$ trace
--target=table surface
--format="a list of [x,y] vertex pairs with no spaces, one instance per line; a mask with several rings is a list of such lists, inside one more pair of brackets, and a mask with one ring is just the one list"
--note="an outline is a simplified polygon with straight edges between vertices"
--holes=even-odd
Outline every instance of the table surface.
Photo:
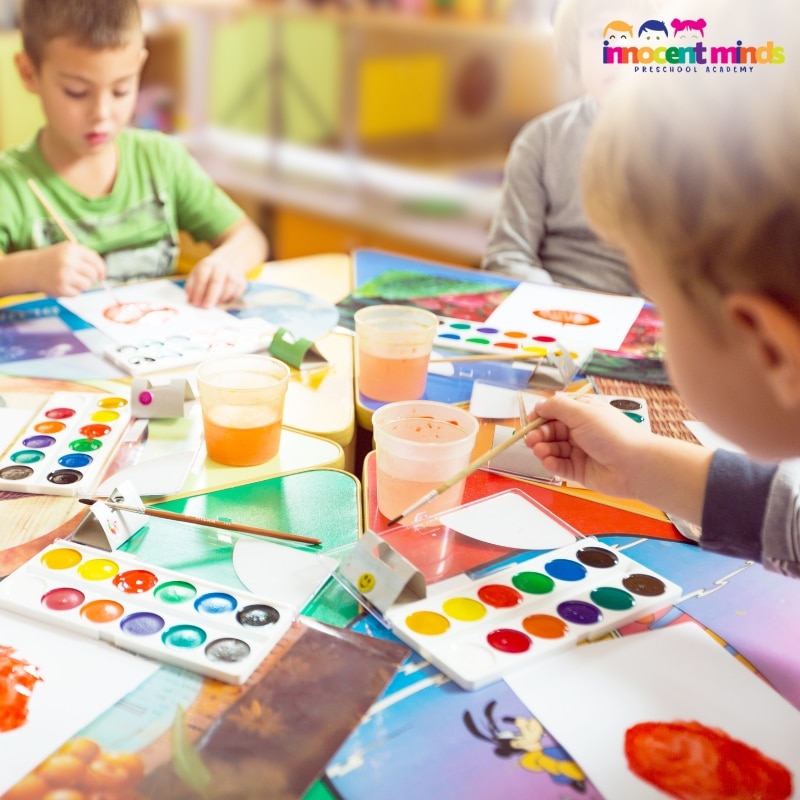
[[[684,587],[682,603],[653,625],[692,618],[708,628],[800,710],[800,653],[789,652],[772,632],[798,630],[792,610],[800,603],[800,584],[764,571],[760,566],[708,554],[686,542],[660,512],[567,491],[479,471],[468,478],[465,502],[510,489],[522,491],[581,532],[636,550],[634,556]],[[200,465],[180,494],[160,499],[159,507],[203,517],[244,516],[252,523],[308,534],[323,532],[324,549],[334,554],[357,540],[364,520],[371,530],[386,532],[386,520],[377,512],[374,493],[374,452],[364,460],[363,489],[353,476],[334,468],[342,464],[342,443],[354,426],[352,394],[352,337],[329,333],[318,347],[336,366],[312,392],[330,402],[329,415],[312,422],[327,439],[287,427],[279,458],[264,475]],[[413,770],[406,770],[408,730],[413,731],[413,751],[437,750],[444,772],[457,771],[467,743],[478,741],[463,725],[466,713],[481,719],[488,703],[511,704],[514,698],[503,682],[476,694],[457,690],[416,656],[397,675],[386,697],[373,707],[305,799],[374,797],[375,779],[391,763],[398,776],[395,797],[415,791]],[[83,732],[107,746],[140,754],[150,778],[168,769],[170,759],[193,763],[193,757],[173,748],[175,709],[188,709],[188,739],[201,749],[217,722],[235,717],[242,729],[251,731],[230,753],[245,760],[266,729],[260,729],[258,701],[241,705],[249,689],[264,678],[296,644],[292,638],[245,687],[233,687],[168,669],[159,670],[157,680],[142,687]],[[25,495],[0,501],[0,576],[8,574],[53,539],[69,535],[86,509],[77,509],[73,499]],[[178,536],[162,535],[156,525],[125,546],[149,562],[239,587],[230,558],[237,537],[226,540],[181,530]],[[265,265],[262,281],[304,289],[334,302],[352,282],[348,256],[323,256]],[[336,626],[347,626],[360,614],[357,602],[338,582],[330,581],[305,612]],[[518,783],[517,765],[487,745],[469,756],[471,765],[498,788]],[[552,798],[599,796],[590,785],[588,795],[542,774],[523,773],[529,787],[525,796]],[[652,425],[671,436],[679,432],[671,415],[684,413],[684,408],[664,400],[664,418],[649,396]],[[446,740],[431,740],[426,715],[451,718],[461,734]],[[0,398],[31,389],[21,378],[0,379]],[[458,795],[466,800],[481,798],[477,782],[474,789],[459,784]],[[367,615],[355,628],[368,633],[375,624]],[[613,394],[638,394],[633,388],[613,384]],[[295,398],[303,396],[302,381],[297,382]],[[386,631],[374,630],[373,637],[387,637]],[[398,714],[404,730],[394,728]]]

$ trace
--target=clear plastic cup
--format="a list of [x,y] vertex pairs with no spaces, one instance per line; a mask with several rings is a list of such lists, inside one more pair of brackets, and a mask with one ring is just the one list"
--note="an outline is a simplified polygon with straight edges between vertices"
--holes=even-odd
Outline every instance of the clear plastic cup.
[[373,400],[387,402],[418,399],[424,394],[429,360],[438,324],[438,318],[432,312],[411,306],[393,305],[377,305],[359,309],[354,316],[358,355],[358,389],[364,396]]
[[207,360],[198,365],[196,372],[207,454],[211,459],[227,466],[251,466],[265,463],[277,455],[279,449],[284,405],[290,371],[286,364],[268,356],[253,354],[234,354]]
[[[479,427],[478,420],[469,412],[442,402],[421,400],[390,403],[373,412],[372,423],[376,449],[377,487],[377,501],[379,512],[389,519],[395,518],[425,495],[461,471],[470,463]],[[461,504],[466,480],[462,480],[419,508],[419,513],[433,515]]]

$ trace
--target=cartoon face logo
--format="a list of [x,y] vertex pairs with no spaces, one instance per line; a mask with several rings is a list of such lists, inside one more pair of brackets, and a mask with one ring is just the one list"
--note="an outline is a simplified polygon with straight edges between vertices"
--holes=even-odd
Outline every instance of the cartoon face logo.
[[665,22],[658,20],[652,19],[644,22],[640,27],[638,33],[638,38],[647,41],[657,41],[664,40],[669,38],[669,32]]
[[360,575],[357,581],[357,587],[360,593],[367,594],[375,587],[375,576],[371,573],[365,572]]
[[681,20],[676,18],[671,21],[675,39],[693,39],[704,38],[704,31],[707,24],[703,17],[696,20]]
[[615,20],[608,23],[603,30],[603,39],[610,41],[626,41],[634,39],[633,26],[624,21],[620,20]]

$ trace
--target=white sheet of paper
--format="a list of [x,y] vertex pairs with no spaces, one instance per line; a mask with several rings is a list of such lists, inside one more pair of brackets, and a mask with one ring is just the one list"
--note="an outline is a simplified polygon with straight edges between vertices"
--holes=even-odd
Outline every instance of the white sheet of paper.
[[629,768],[624,753],[625,732],[640,722],[696,721],[705,726],[718,729],[780,763],[792,773],[795,792],[800,784],[800,713],[696,624],[687,623],[579,647],[507,676],[506,682],[536,717],[580,765],[604,797],[643,800],[668,797],[665,793],[636,776]]
[[575,536],[561,523],[542,510],[523,495],[512,490],[494,495],[486,499],[440,515],[438,519],[443,524],[468,537],[496,545],[515,549],[544,550],[563,546],[575,542]]
[[0,793],[4,792],[82,728],[135,688],[158,669],[157,663],[78,635],[62,632],[57,628],[3,611],[0,615],[0,645],[14,648],[13,656],[39,668],[42,679],[33,688],[27,721],[20,727],[0,733]]
[[290,546],[244,538],[240,538],[235,544],[233,554],[233,565],[238,577],[250,592],[285,603],[300,612],[338,565],[334,558],[297,549]]
[[[506,330],[511,329],[541,335],[550,335],[565,345],[578,350],[581,343],[596,348],[617,350],[641,311],[644,301],[640,298],[589,292],[544,284],[535,284],[523,282],[492,312],[486,321],[490,325]],[[536,312],[569,312],[589,315],[600,321],[594,324],[582,325],[552,321],[536,315]]]
[[[122,286],[114,287],[113,297],[104,289],[93,290],[71,298],[59,298],[60,304],[112,338],[115,342],[124,343],[138,342],[149,337],[161,339],[170,335],[184,335],[200,330],[212,330],[240,324],[230,314],[217,308],[201,309],[188,304],[184,289],[167,278]],[[115,305],[114,298],[121,304],[145,303],[152,306],[173,309],[176,313],[166,319],[156,314],[143,317],[139,322],[127,324],[114,322],[103,315],[106,309]]]
[[469,410],[476,417],[487,419],[511,419],[520,417],[519,390],[501,386],[475,381],[472,388]]
[[[561,483],[559,479],[545,469],[542,463],[526,445],[524,439],[520,439],[492,458],[484,465],[484,469],[554,483]],[[515,430],[507,426],[496,425],[492,444],[492,448],[500,445],[514,434]]]

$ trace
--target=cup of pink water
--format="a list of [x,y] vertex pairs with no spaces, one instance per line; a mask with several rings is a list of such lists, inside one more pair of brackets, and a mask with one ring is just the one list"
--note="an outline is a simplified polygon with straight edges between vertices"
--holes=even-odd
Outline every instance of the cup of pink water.
[[439,320],[432,312],[411,306],[383,304],[359,309],[354,315],[358,357],[357,365],[358,389],[364,396],[373,400],[387,402],[418,399],[424,394],[429,360]]
[[[465,410],[442,402],[419,400],[388,403],[374,412],[372,422],[376,453],[376,482],[378,511],[389,519],[393,519],[421,498],[461,471],[470,463],[479,427],[478,419]],[[462,480],[425,504],[418,512],[431,516],[461,504],[466,480]]]

